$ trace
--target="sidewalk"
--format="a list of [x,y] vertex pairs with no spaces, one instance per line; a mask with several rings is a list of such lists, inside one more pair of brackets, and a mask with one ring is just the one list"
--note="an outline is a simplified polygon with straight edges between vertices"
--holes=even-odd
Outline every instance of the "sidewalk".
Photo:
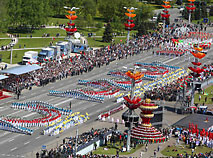
[[156,157],[168,157],[161,154],[162,149],[163,150],[169,145],[173,145],[177,142],[176,141],[174,137],[171,137],[167,142],[158,144],[148,144],[148,149],[146,153],[145,150],[145,145],[140,149],[142,150],[138,150],[134,153],[127,156],[135,157],[139,158],[142,151],[143,155],[142,153],[142,158],[149,158],[154,157],[154,150],[158,151],[157,150],[159,145],[160,149],[160,150],[161,151],[157,152]]

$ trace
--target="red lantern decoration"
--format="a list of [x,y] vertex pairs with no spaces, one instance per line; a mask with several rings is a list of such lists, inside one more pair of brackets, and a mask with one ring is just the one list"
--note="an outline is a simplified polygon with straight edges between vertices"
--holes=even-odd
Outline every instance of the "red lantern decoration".
[[129,22],[133,22],[133,20],[125,19]]
[[74,26],[76,24],[74,23],[66,23],[70,26]]
[[203,63],[197,62],[198,63],[195,62],[190,62],[194,65],[199,66]]
[[193,6],[195,5],[192,3],[188,3],[188,5]]
[[77,28],[66,28],[64,29],[68,32],[76,32],[77,30]]
[[205,70],[198,67],[196,68],[191,67],[188,67],[190,70],[199,74]]
[[168,14],[169,11],[163,10],[164,13]]
[[136,25],[133,23],[130,24],[124,23],[125,27],[132,28]]
[[185,8],[189,11],[192,11],[196,9],[196,7],[188,7],[188,6]]
[[170,16],[170,14],[162,14],[160,15],[164,18],[169,18]]

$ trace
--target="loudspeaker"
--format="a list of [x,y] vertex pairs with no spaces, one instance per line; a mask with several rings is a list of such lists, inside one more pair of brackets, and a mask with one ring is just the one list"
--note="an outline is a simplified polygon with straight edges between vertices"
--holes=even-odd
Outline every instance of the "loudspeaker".
[[195,92],[197,90],[201,90],[201,84],[199,83],[197,84],[195,84]]
[[129,122],[125,122],[125,127],[130,127],[130,123]]

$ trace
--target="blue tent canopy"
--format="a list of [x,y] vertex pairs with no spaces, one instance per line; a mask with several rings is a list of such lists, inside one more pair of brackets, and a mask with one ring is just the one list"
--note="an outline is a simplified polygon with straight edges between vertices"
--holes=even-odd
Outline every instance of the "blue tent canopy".
[[2,80],[8,78],[8,76],[2,75],[0,75],[0,80]]
[[36,65],[21,65],[23,66],[19,66],[10,68],[0,71],[0,74],[9,74],[20,75],[36,70],[40,69],[43,67]]

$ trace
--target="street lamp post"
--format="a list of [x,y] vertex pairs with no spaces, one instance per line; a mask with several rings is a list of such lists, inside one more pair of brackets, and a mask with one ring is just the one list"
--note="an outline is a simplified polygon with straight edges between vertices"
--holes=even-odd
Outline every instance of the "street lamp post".
[[10,45],[11,49],[10,60],[10,64],[12,64],[12,60],[13,48],[14,44],[11,43]]

